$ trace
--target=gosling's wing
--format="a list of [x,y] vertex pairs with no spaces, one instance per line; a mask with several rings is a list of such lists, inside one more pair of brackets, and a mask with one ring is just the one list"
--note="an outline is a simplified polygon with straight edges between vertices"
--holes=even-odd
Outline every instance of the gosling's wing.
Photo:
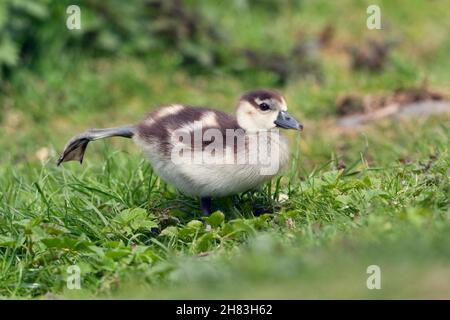
[[72,138],[66,145],[62,153],[57,162],[58,167],[62,162],[73,161],[78,161],[82,163],[84,156],[85,151],[89,142],[92,141],[110,137],[118,136],[128,138],[132,138],[135,133],[135,125],[127,125],[119,127],[103,129],[91,129]]

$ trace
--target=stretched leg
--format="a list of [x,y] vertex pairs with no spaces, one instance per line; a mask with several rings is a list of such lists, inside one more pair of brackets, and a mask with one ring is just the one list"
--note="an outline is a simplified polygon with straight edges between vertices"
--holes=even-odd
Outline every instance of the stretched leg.
[[209,216],[211,213],[211,197],[201,197],[200,199],[200,203],[202,214],[205,216]]
[[72,138],[66,145],[63,152],[57,162],[58,167],[62,162],[71,161],[79,161],[82,163],[85,151],[87,146],[90,141],[116,136],[119,136],[128,138],[132,138],[135,132],[135,127],[132,125],[128,125],[120,127],[104,129],[92,129],[87,131]]

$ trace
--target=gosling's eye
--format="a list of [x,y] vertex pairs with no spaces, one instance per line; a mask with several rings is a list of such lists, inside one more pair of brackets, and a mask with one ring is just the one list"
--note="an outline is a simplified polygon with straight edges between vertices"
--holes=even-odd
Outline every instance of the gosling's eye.
[[259,106],[260,110],[265,111],[269,110],[270,108],[270,106],[266,103],[261,103]]

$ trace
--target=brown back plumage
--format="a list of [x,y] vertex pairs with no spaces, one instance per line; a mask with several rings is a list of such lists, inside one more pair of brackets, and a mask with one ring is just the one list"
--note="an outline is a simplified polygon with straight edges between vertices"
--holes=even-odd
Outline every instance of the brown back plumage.
[[[163,108],[170,108],[171,106],[159,108],[147,114],[144,120],[139,123],[137,127],[137,134],[145,141],[154,143],[156,141],[160,146],[161,150],[166,155],[170,154],[172,146],[171,140],[173,132],[186,126],[192,125],[196,121],[201,121],[202,117],[208,114],[214,114],[216,119],[216,124],[212,125],[207,123],[202,125],[202,135],[206,129],[217,128],[225,138],[226,129],[240,129],[235,117],[224,112],[208,108],[200,107],[184,106],[178,111],[174,113],[169,113],[159,117],[158,115]],[[203,147],[207,146],[212,141],[202,141]],[[191,132],[192,137],[191,141],[194,141],[193,137],[194,131]]]

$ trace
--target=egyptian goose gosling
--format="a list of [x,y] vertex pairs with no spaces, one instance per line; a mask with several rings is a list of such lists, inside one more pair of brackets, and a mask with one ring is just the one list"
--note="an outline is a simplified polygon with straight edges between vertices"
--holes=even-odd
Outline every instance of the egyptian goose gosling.
[[199,197],[202,213],[208,216],[211,212],[211,197],[222,197],[246,191],[256,187],[275,176],[288,162],[290,153],[286,139],[280,134],[278,128],[302,130],[302,125],[287,113],[287,105],[282,95],[272,90],[261,89],[247,92],[239,100],[235,116],[213,109],[174,104],[161,107],[151,112],[138,124],[105,129],[92,129],[74,137],[68,142],[57,162],[58,167],[62,162],[75,160],[82,162],[87,145],[91,141],[116,136],[131,138],[146,154],[154,170],[161,178],[184,194]]

